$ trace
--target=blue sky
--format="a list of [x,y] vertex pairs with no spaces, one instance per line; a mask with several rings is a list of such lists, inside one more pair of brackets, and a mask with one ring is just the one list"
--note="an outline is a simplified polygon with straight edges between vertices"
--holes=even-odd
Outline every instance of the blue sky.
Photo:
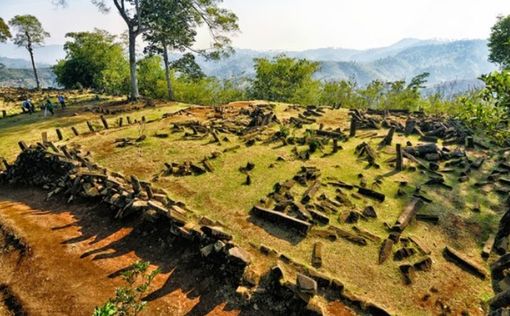
[[[459,39],[486,38],[498,14],[510,14],[510,1],[506,0],[225,0],[223,6],[234,11],[240,18],[241,33],[234,37],[234,47],[268,50],[273,49],[298,50],[323,47],[366,48],[385,46],[409,37],[425,39],[435,38],[446,39]],[[7,20],[17,14],[32,14],[37,16],[52,36],[46,43],[51,44],[61,44],[65,41],[64,36],[66,32],[91,30],[95,27],[105,29],[113,33],[121,33],[126,27],[113,9],[108,15],[100,14],[89,0],[69,0],[69,5],[66,9],[56,8],[51,5],[51,0],[0,0],[0,16]],[[208,46],[207,32],[200,32],[198,46]]]

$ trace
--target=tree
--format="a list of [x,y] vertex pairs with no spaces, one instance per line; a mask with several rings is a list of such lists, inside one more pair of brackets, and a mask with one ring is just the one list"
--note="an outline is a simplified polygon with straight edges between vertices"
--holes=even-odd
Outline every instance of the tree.
[[[169,100],[174,98],[170,77],[170,67],[192,78],[202,78],[203,74],[195,61],[195,57],[191,52],[198,54],[208,59],[218,59],[233,52],[230,39],[228,35],[239,30],[237,15],[230,11],[217,6],[223,0],[147,0],[142,2],[142,13],[146,22],[147,30],[144,34],[145,41],[149,43],[146,49],[147,53],[162,54],[165,67],[165,74]],[[212,39],[212,44],[209,50],[192,48],[196,41],[197,29],[204,25],[209,29]],[[185,54],[180,59],[172,63],[169,62],[169,51],[178,51]]]
[[[308,95],[310,91],[318,90],[317,82],[313,80],[312,76],[319,68],[319,63],[309,61],[305,59],[296,59],[288,57],[284,55],[280,55],[271,60],[264,58],[258,58],[254,60],[255,64],[256,76],[253,82],[251,91],[252,97],[266,100],[286,102],[300,101],[295,98],[296,95]],[[300,103],[305,103],[302,99]]]
[[[141,2],[146,1],[147,0],[111,0],[115,7],[127,26],[129,59],[130,81],[130,99],[135,100],[139,98],[139,93],[137,77],[136,50],[136,38],[146,30],[141,12]],[[110,8],[108,4],[109,0],[90,0],[101,12],[105,13],[109,12]],[[67,0],[55,0],[52,2],[62,6],[66,5]]]
[[0,18],[0,43],[7,41],[7,39],[11,38],[12,36],[11,34],[8,26],[2,18]]
[[491,34],[488,42],[489,52],[489,61],[499,64],[501,67],[506,68],[510,67],[510,16],[498,16],[497,21],[491,29]]
[[158,56],[151,56],[143,59],[138,62],[138,72],[140,88],[140,92],[145,96],[156,97],[164,97],[158,94],[159,83],[164,82],[165,78],[165,74],[161,66],[161,58]]
[[35,63],[33,51],[34,46],[41,45],[44,43],[45,38],[49,37],[51,35],[44,30],[41,24],[38,19],[34,16],[30,15],[17,15],[9,21],[10,26],[17,31],[13,41],[17,46],[21,47],[25,47],[28,51],[30,55],[31,60],[36,83],[37,89],[40,89],[40,84],[38,75]]
[[66,34],[67,41],[64,46],[66,53],[65,59],[59,61],[53,68],[57,78],[57,82],[67,88],[73,88],[77,86],[81,86],[105,91],[115,95],[126,93],[126,88],[130,86],[127,81],[129,77],[129,68],[128,63],[124,55],[122,45],[116,42],[116,37],[103,30],[96,30],[93,32],[75,32]]

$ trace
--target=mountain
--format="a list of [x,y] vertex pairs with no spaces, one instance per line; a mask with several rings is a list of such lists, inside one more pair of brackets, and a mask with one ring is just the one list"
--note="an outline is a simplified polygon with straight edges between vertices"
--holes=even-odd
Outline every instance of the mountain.
[[[428,84],[429,90],[435,87],[448,87],[448,91],[455,91],[457,86],[460,90],[473,86],[465,83],[471,83],[475,86],[479,86],[480,82],[476,80],[480,75],[495,70],[496,66],[487,61],[489,53],[486,40],[461,40],[455,41],[433,40],[424,40],[408,38],[389,46],[362,50],[339,48],[323,48],[300,51],[261,51],[246,49],[237,49],[235,54],[228,58],[218,61],[208,61],[198,57],[197,61],[207,75],[214,76],[224,79],[255,76],[253,59],[263,57],[270,58],[281,54],[320,62],[320,69],[315,75],[315,79],[326,80],[352,80],[363,86],[376,79],[385,81],[406,80],[426,71],[430,73]],[[19,59],[28,59],[26,51],[11,44],[0,44],[0,55],[10,59],[0,58],[0,63],[6,64],[8,68],[31,68],[30,63]],[[63,47],[59,45],[50,45],[36,49],[35,53],[36,61],[40,63],[39,67],[47,67],[65,56]],[[176,53],[173,58],[179,58]]]
[[[22,69],[6,68],[0,68],[0,87],[24,87],[33,88],[36,86],[34,76],[32,70],[27,68]],[[40,81],[42,87],[56,87],[57,85],[55,76],[53,72],[50,68],[39,68],[38,73]]]
[[495,65],[488,62],[488,49],[486,40],[471,40],[449,41],[406,39],[391,46],[360,51],[337,48],[326,48],[296,52],[239,50],[233,56],[223,60],[210,62],[202,59],[197,59],[206,74],[224,78],[254,75],[253,64],[253,58],[264,57],[271,57],[284,53],[293,57],[310,59],[320,62],[320,70],[315,74],[316,79],[329,80],[354,80],[360,85],[365,85],[376,79],[388,81],[407,80],[423,72],[430,72],[429,86],[450,82],[457,82],[475,80],[482,74],[490,72],[496,69]]
[[[6,67],[8,68],[27,69],[32,69],[32,65],[30,61],[25,59],[17,58],[0,57],[0,64],[2,64]],[[36,63],[37,67],[48,68],[50,67],[50,65],[45,63]]]

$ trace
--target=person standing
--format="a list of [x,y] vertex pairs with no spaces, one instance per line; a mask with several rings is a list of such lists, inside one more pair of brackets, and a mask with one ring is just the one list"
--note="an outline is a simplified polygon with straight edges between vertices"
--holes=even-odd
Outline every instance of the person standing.
[[54,115],[54,105],[52,104],[50,99],[48,98],[45,105],[45,110],[49,111],[52,114],[50,115]]
[[64,109],[66,107],[65,100],[64,96],[62,95],[58,95],[57,97],[58,101],[60,104],[62,109]]

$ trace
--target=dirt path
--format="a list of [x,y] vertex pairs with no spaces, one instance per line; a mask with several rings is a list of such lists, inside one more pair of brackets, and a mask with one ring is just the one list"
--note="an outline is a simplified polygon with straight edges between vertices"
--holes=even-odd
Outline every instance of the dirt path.
[[[164,239],[153,231],[139,229],[138,223],[123,223],[113,222],[105,210],[99,210],[92,205],[69,205],[59,200],[46,202],[41,191],[0,187],[0,236],[0,285],[5,287],[19,301],[21,311],[31,315],[91,315],[94,307],[101,304],[114,295],[115,288],[123,284],[119,277],[121,271],[139,259],[150,261],[162,270],[153,287],[154,291],[148,295],[149,305],[145,315],[236,315],[240,313],[225,302],[225,298],[233,294],[233,290],[213,277],[210,271],[202,267],[198,255],[185,245],[178,245],[174,240]],[[2,291],[0,298],[0,315],[13,313]],[[13,236],[20,237],[22,241],[13,241]]]

